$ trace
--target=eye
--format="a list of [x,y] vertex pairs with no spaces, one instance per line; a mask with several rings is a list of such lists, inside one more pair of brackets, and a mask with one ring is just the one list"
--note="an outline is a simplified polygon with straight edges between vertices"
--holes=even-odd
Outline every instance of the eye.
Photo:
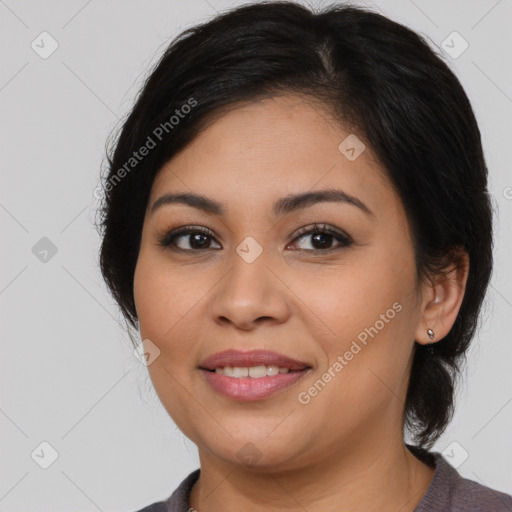
[[[168,247],[172,250],[183,251],[194,251],[211,249],[211,240],[215,238],[213,232],[207,228],[188,226],[170,231],[158,240],[158,244],[163,247]],[[293,242],[314,234],[313,244],[318,246],[311,249],[300,248],[299,250],[311,252],[328,252],[350,246],[353,242],[348,236],[341,232],[325,225],[320,226],[316,223],[311,227],[307,227],[300,229]],[[339,247],[329,247],[334,239],[339,243]],[[180,244],[176,242],[183,238],[185,242]],[[219,245],[216,249],[221,248]]]
[[[206,228],[195,227],[193,226],[189,226],[178,230],[174,230],[168,233],[159,239],[159,245],[164,246],[162,247],[176,246],[176,250],[191,251],[199,249],[207,249],[211,248],[208,239],[212,239],[213,235],[212,231]],[[180,245],[175,242],[181,238],[189,241]]]
[[[294,241],[314,235],[312,238],[312,245],[317,245],[311,249],[306,249],[302,248],[298,250],[328,252],[352,245],[352,240],[345,234],[337,230],[330,228],[325,225],[320,226],[316,223],[311,227],[307,227],[300,229]],[[334,239],[337,240],[342,247],[329,247]]]

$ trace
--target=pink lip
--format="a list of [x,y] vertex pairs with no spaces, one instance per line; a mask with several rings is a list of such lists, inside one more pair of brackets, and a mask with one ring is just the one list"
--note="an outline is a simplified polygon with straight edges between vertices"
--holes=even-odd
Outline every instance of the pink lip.
[[[255,350],[244,352],[236,350],[227,350],[210,356],[201,363],[200,368],[205,378],[214,390],[229,398],[237,400],[253,401],[267,397],[280,390],[293,384],[307,373],[311,368],[308,364],[271,351],[263,350]],[[259,365],[276,366],[289,369],[289,373],[280,373],[276,375],[259,378],[245,377],[238,378],[225,376],[212,371],[219,367],[250,367]]]
[[226,397],[237,400],[254,401],[267,397],[284,388],[291,385],[309,372],[309,369],[295,371],[291,371],[285,374],[281,373],[277,375],[258,378],[244,377],[238,378],[225,376],[202,368],[201,371],[212,388]]
[[309,368],[307,363],[301,362],[275,352],[264,350],[255,350],[244,352],[232,349],[221,352],[212,355],[207,358],[199,365],[201,369],[214,370],[218,367],[248,367],[262,365],[283,367],[292,370],[303,370]]

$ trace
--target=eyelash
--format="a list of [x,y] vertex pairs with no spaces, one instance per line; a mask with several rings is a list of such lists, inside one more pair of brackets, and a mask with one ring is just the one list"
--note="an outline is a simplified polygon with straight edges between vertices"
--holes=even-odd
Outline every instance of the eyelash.
[[[354,242],[348,236],[341,232],[328,227],[324,224],[320,225],[314,222],[313,227],[307,226],[298,231],[293,241],[294,242],[298,240],[307,234],[326,234],[332,236],[341,243],[341,247],[326,249],[298,249],[299,251],[310,252],[317,252],[328,253],[351,246]],[[158,244],[163,247],[167,248],[174,251],[189,252],[202,252],[209,249],[183,249],[176,247],[171,247],[176,239],[184,235],[191,234],[201,234],[214,239],[214,234],[209,228],[188,227],[180,228],[170,231],[158,239]]]

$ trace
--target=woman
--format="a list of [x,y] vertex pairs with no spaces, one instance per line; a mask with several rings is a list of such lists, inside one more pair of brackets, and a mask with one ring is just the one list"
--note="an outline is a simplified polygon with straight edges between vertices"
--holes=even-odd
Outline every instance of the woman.
[[[475,116],[460,83],[447,66],[416,33],[374,12],[346,4],[315,12],[292,2],[261,2],[240,7],[185,32],[172,43],[150,75],[111,152],[102,215],[101,270],[126,319],[139,330],[151,380],[162,403],[175,423],[198,447],[201,467],[189,475],[167,501],[150,504],[144,511],[292,510],[324,511],[511,511],[512,497],[461,477],[438,453],[428,451],[451,421],[456,373],[473,336],[492,269],[492,212],[487,191],[487,171]],[[414,445],[404,442],[406,432],[414,438]]]

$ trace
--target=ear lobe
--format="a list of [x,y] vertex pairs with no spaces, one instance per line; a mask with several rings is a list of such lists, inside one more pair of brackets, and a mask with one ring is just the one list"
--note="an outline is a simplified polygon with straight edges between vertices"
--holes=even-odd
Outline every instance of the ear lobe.
[[[452,258],[453,262],[448,269],[431,277],[430,281],[424,287],[424,300],[422,304],[422,313],[415,334],[415,340],[421,344],[429,344],[440,340],[448,334],[455,321],[464,297],[469,270],[469,257],[466,251],[458,248],[456,256]],[[432,340],[428,333],[430,328],[435,333]]]

